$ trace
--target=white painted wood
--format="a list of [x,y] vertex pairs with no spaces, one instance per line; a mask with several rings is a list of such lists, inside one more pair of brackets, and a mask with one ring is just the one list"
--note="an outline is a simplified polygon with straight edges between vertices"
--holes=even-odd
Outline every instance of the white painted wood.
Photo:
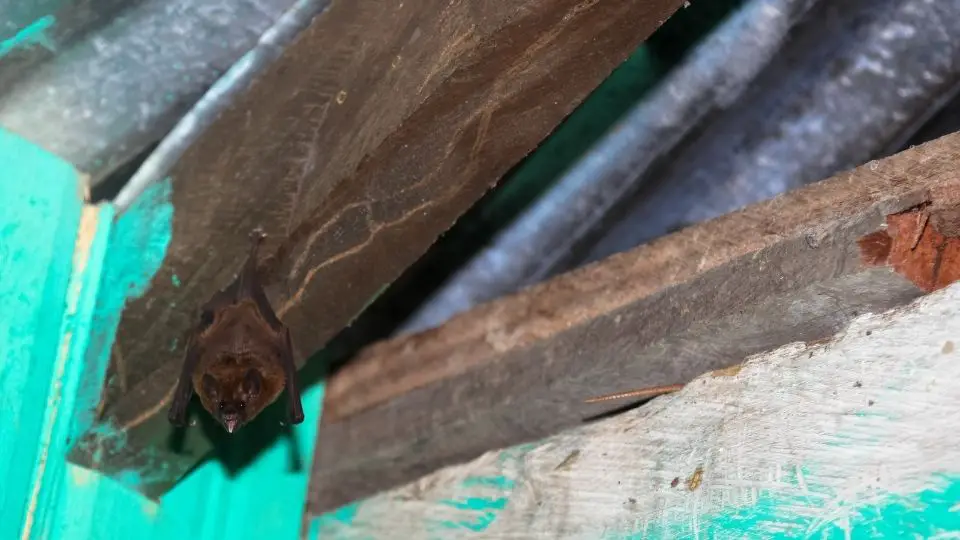
[[419,481],[317,519],[311,528],[313,536],[343,538],[600,538],[883,537],[895,533],[923,537],[960,537],[960,285],[954,285],[892,312],[862,315],[831,342],[815,345],[795,344],[749,359],[738,373],[727,376],[704,375],[676,394],[662,397],[639,409],[534,444],[491,453],[465,465],[444,469]]

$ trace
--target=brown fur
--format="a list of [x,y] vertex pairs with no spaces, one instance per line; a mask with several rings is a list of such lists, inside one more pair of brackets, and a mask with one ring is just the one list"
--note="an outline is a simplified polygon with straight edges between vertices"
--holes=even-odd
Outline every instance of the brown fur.
[[275,401],[286,387],[289,398],[289,414],[291,423],[302,423],[303,415],[288,329],[280,322],[266,298],[258,279],[256,265],[257,251],[262,235],[255,232],[249,258],[245,266],[232,284],[215,295],[202,309],[201,318],[188,344],[182,373],[169,414],[170,422],[182,425],[185,420],[187,404],[195,391],[204,408],[231,432],[252,420],[266,407]]

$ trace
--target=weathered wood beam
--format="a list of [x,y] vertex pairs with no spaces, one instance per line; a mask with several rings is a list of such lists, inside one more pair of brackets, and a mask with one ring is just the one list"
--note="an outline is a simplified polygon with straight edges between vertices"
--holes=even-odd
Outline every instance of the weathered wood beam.
[[105,390],[105,425],[87,434],[74,451],[74,460],[122,478],[138,478],[137,487],[150,495],[162,492],[211,449],[208,440],[189,431],[178,454],[171,453],[165,409],[178,373],[186,330],[194,323],[196,308],[230,280],[243,258],[247,231],[258,225],[270,235],[263,252],[273,254],[262,264],[269,295],[303,356],[314,352],[358,314],[365,304],[422,254],[441,232],[541,140],[680,4],[680,0],[497,0],[484,2],[423,0],[384,3],[378,0],[336,0],[184,157],[174,173],[172,243],[147,295],[126,307],[114,347],[112,382]]
[[583,399],[628,389],[688,382],[701,373],[738,363],[746,356],[796,341],[815,341],[832,335],[860,313],[889,309],[956,278],[959,267],[953,254],[954,214],[960,195],[960,180],[955,165],[960,153],[960,136],[953,135],[682,231],[470,311],[433,330],[382,342],[368,348],[329,381],[312,482],[311,511],[316,514],[414,479],[440,467],[474,458],[485,451],[541,438],[617,407],[620,403],[583,404]]
[[953,286],[882,314],[862,314],[834,338],[815,344],[794,343],[750,359],[739,369],[701,376],[677,394],[660,398],[637,409],[530,444],[492,452],[466,464],[443,470],[330,515],[310,516],[310,538],[425,538],[439,535],[445,538],[681,538],[896,537],[908,530],[922,537],[951,537],[960,533],[960,523],[955,514],[960,481],[960,367],[958,343],[960,323],[960,285]]

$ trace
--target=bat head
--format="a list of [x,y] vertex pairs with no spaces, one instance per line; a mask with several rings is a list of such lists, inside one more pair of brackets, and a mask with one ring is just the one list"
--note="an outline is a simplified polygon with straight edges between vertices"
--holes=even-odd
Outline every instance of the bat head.
[[254,419],[265,408],[276,400],[285,385],[284,371],[280,363],[282,346],[285,342],[262,317],[255,303],[245,299],[235,304],[224,306],[214,313],[213,321],[202,329],[196,337],[201,359],[193,384],[203,406],[230,433]]
[[258,414],[263,407],[262,400],[264,381],[263,376],[258,369],[252,367],[240,372],[239,376],[229,373],[222,374],[218,377],[210,373],[203,373],[201,380],[201,401],[210,414],[230,433],[244,425]]

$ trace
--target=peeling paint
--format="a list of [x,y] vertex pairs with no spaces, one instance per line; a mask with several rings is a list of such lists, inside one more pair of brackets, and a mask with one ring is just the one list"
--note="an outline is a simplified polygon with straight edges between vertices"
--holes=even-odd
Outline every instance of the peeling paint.
[[[84,401],[98,404],[110,357],[111,350],[124,307],[128,302],[145,294],[161,265],[172,237],[173,207],[171,203],[172,181],[168,178],[153,185],[123,214],[116,219],[109,240],[109,251],[106,255],[95,313],[90,325],[82,330],[90,335],[90,343],[85,356],[86,369],[81,389]],[[83,432],[94,427],[95,408],[86,407],[78,416],[74,441],[78,440]]]
[[10,38],[0,41],[0,59],[17,49],[29,48],[38,45],[43,47],[54,53],[57,48],[49,36],[48,31],[55,25],[56,21],[55,16],[49,15],[40,18],[26,26]]
[[836,493],[828,489],[799,485],[797,475],[786,479],[788,488],[761,491],[755,504],[721,513],[702,515],[695,521],[657,522],[647,523],[644,529],[630,531],[610,532],[607,538],[694,538],[699,530],[699,536],[719,540],[732,540],[746,537],[764,539],[811,538],[823,539],[912,537],[916,538],[955,537],[960,534],[960,515],[950,510],[960,496],[960,477],[933,476],[927,489],[905,495],[879,490],[865,493],[860,503],[842,507],[830,508],[830,502],[836,499]]

